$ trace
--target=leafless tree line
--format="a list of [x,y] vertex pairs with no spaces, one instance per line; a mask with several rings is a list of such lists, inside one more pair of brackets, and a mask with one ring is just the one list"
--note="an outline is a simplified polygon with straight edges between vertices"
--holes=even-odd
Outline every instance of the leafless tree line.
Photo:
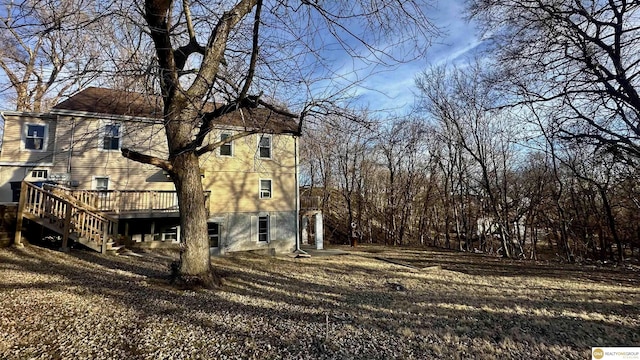
[[[335,219],[356,219],[366,241],[394,244],[425,244],[471,251],[498,252],[507,257],[537,257],[539,251],[548,251],[570,262],[582,257],[621,260],[639,248],[638,158],[640,118],[640,21],[640,3],[636,1],[475,0],[468,2],[468,14],[482,29],[487,50],[477,61],[429,69],[416,78],[419,105],[415,114],[400,121],[389,119],[363,128],[364,138],[342,125],[332,127],[325,125],[311,129],[308,170],[309,185],[317,192],[320,183],[327,210],[340,215]],[[337,140],[339,146],[325,146],[322,158],[312,158],[322,141]],[[335,166],[340,156],[354,159],[348,167]],[[343,206],[347,198],[357,206]]]
[[598,259],[604,261],[618,261],[626,257],[640,255],[640,191],[637,167],[630,165],[627,159],[596,145],[569,141],[554,130],[553,112],[545,113],[534,107],[501,108],[495,104],[500,98],[477,64],[461,67],[438,67],[426,71],[415,80],[419,91],[419,107],[414,115],[398,119],[370,120],[368,114],[360,114],[359,120],[333,117],[311,127],[304,139],[305,195],[321,197],[334,242],[347,242],[348,224],[355,222],[362,235],[362,241],[392,245],[434,246],[470,251],[494,253],[509,257],[538,259],[539,253],[573,262],[580,259]]

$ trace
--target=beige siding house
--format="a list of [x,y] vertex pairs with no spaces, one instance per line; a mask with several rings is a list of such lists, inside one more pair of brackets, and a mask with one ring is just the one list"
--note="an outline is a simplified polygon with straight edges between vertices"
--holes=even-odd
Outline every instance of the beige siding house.
[[[98,88],[88,88],[54,107],[47,113],[2,112],[3,129],[0,156],[0,202],[17,202],[21,181],[54,183],[74,191],[84,190],[98,192],[97,200],[103,205],[109,202],[111,207],[103,209],[118,218],[118,232],[124,241],[135,242],[170,241],[179,242],[177,203],[173,183],[160,168],[130,160],[122,156],[121,149],[125,148],[160,157],[167,157],[166,138],[160,115],[162,108],[157,97]],[[218,141],[239,132],[258,129],[259,133],[239,139],[201,157],[201,171],[204,190],[208,192],[209,232],[213,253],[261,249],[273,249],[278,252],[289,252],[295,249],[298,225],[297,170],[297,140],[299,133],[297,121],[265,109],[238,110],[218,120],[208,140]],[[124,206],[142,201],[143,196],[163,198],[163,211],[145,210]]]

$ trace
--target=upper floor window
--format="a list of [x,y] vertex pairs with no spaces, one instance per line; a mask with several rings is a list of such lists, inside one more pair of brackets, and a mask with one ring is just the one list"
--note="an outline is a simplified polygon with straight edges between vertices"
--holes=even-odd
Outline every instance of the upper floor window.
[[95,177],[95,190],[103,191],[107,191],[109,187],[109,178],[107,177]]
[[25,149],[34,150],[45,150],[45,145],[46,125],[26,124],[26,128],[25,141],[24,143]]
[[107,124],[104,128],[102,147],[103,150],[120,150],[121,130],[121,124]]
[[261,158],[270,159],[271,157],[271,137],[269,136],[264,135],[260,137],[259,142],[259,157]]
[[[222,156],[232,156],[233,154],[232,142],[230,142],[223,145],[219,148],[220,154]],[[222,133],[220,136],[220,140],[223,141],[231,137],[231,134],[227,133]]]
[[272,197],[272,181],[269,179],[261,179],[260,182],[260,198],[263,199],[268,199]]

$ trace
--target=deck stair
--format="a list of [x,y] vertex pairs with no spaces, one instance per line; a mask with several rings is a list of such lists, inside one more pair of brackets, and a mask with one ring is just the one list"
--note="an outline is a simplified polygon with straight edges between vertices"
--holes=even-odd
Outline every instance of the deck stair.
[[27,219],[57,233],[62,236],[62,249],[66,249],[70,239],[98,252],[106,253],[112,247],[117,231],[118,220],[79,200],[72,196],[58,192],[51,188],[41,188],[27,182],[22,182],[18,211],[15,244],[21,244],[21,233],[23,219]]

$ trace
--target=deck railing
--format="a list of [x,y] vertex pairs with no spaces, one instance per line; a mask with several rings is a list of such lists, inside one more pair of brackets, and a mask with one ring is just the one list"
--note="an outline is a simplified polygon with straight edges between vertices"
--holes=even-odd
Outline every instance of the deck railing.
[[[176,191],[164,190],[108,190],[104,191],[98,190],[75,190],[57,187],[56,191],[61,191],[82,203],[98,211],[115,213],[132,212],[178,212],[178,200]],[[205,203],[207,210],[209,207],[210,191],[205,191]]]
[[318,210],[322,208],[322,197],[318,196],[306,196],[304,195],[300,197],[300,209],[304,211],[305,210]]

